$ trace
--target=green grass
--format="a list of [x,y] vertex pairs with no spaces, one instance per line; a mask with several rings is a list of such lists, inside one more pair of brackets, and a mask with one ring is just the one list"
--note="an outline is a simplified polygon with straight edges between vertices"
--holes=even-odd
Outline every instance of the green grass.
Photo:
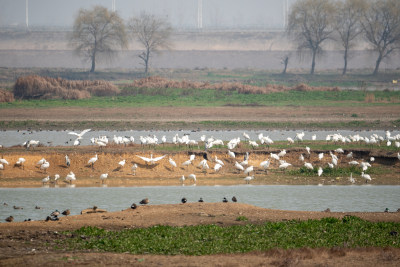
[[263,251],[274,248],[281,248],[286,249],[308,247],[313,248],[354,247],[400,247],[400,235],[392,235],[389,233],[400,228],[400,223],[386,222],[373,223],[354,217],[346,217],[342,219],[328,218],[318,220],[275,222],[268,222],[262,225],[246,225],[222,227],[214,225],[188,226],[182,227],[160,226],[117,231],[108,231],[93,227],[85,227],[71,233],[64,233],[68,236],[74,236],[69,239],[60,241],[69,246],[73,250],[88,250],[114,252],[121,253],[126,252],[134,254],[191,255],[209,255],[223,253],[243,253],[253,251]]
[[[365,92],[357,91],[350,91],[328,92],[324,91],[306,92],[292,91],[267,94],[240,94],[236,92],[229,92],[213,90],[177,89],[136,89],[132,89],[124,93],[132,95],[107,97],[93,97],[89,99],[73,100],[20,100],[10,103],[0,103],[0,108],[38,108],[61,107],[102,107],[106,108],[121,107],[177,106],[175,107],[186,106],[213,107],[218,106],[326,106],[333,106],[337,107],[348,106],[374,106],[391,105],[396,106],[400,105],[400,91],[376,91],[367,93],[374,94],[376,102],[370,103],[365,102]],[[392,99],[397,99],[397,101],[392,101]]]

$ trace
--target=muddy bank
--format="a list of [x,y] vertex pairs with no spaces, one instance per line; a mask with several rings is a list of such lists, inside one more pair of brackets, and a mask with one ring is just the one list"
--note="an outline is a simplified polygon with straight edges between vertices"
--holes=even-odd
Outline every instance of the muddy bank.
[[[28,264],[32,266],[55,265],[115,265],[176,266],[252,266],[257,265],[290,266],[294,264],[299,266],[322,265],[330,265],[334,262],[337,266],[397,266],[400,262],[400,249],[392,248],[368,248],[356,249],[352,248],[318,249],[307,248],[283,250],[278,248],[266,251],[227,255],[221,254],[196,257],[180,255],[171,256],[155,255],[133,255],[125,253],[105,253],[78,251],[68,251],[64,249],[54,249],[57,239],[61,238],[60,231],[77,229],[83,226],[95,226],[111,230],[117,230],[158,225],[184,226],[189,225],[212,224],[223,226],[233,225],[258,224],[269,221],[302,220],[330,217],[341,218],[346,215],[353,215],[373,222],[386,221],[400,222],[400,212],[394,213],[348,213],[288,211],[265,209],[241,203],[188,203],[184,204],[140,206],[134,210],[129,208],[120,212],[98,213],[63,217],[58,221],[50,222],[40,221],[32,222],[0,223],[0,265],[5,266]],[[237,220],[238,215],[248,218],[247,222]]]
[[[228,185],[245,184],[244,178],[249,175],[235,169],[235,161],[242,162],[246,151],[237,149],[235,159],[229,157],[226,149],[209,150],[207,154],[209,169],[205,170],[199,166],[205,153],[201,150],[177,152],[172,152],[173,146],[167,146],[158,150],[145,150],[139,145],[132,145],[127,147],[119,146],[112,146],[102,149],[94,146],[80,147],[39,147],[29,151],[19,147],[10,148],[1,152],[1,156],[9,162],[0,173],[0,187],[39,187],[43,185],[42,179],[49,175],[51,179],[46,184],[50,186],[65,186],[69,183],[64,179],[70,171],[74,172],[77,179],[73,183],[77,186],[95,186],[101,184],[100,175],[108,172],[108,177],[104,182],[109,186],[141,186],[164,185],[181,185],[180,177],[196,174],[196,185]],[[260,163],[270,158],[270,153],[277,153],[281,150],[267,149],[262,149],[251,151],[247,167],[253,166],[254,170],[250,175],[254,175],[255,179],[250,183],[269,185],[281,184],[296,185],[309,184],[313,185],[322,184],[328,185],[339,184],[350,184],[348,176],[314,176],[294,175],[290,174],[290,170],[297,170],[305,164],[299,160],[300,153],[306,155],[305,162],[311,162],[315,169],[321,166],[325,168],[330,160],[329,151],[313,151],[308,158],[303,147],[294,147],[287,150],[287,154],[281,158],[292,164],[287,170],[279,169],[280,162],[272,159],[267,172],[261,167]],[[339,167],[349,167],[349,161],[368,161],[371,156],[376,157],[371,168],[378,169],[377,174],[371,175],[373,180],[368,183],[379,185],[400,185],[400,162],[397,158],[396,153],[379,150],[353,150],[353,159],[348,159],[345,155],[339,155]],[[155,164],[149,164],[137,156],[151,157],[151,153],[155,157],[167,155]],[[37,164],[43,157],[51,164],[48,169],[44,170]],[[215,157],[222,161],[225,165],[218,171],[213,170],[216,164]],[[27,161],[21,166],[14,165],[21,156]],[[87,162],[97,154],[98,158],[93,167]],[[193,153],[196,158],[187,166],[183,165]],[[365,183],[363,178],[355,176],[357,185]],[[65,162],[65,154],[70,157],[70,166],[68,167]],[[320,152],[327,154],[322,160],[317,159]],[[171,157],[178,166],[174,168],[169,162]],[[59,174],[60,178],[57,182],[53,181],[55,174]],[[135,172],[130,168],[136,163],[137,168]],[[118,165],[121,160],[126,162],[124,166]],[[185,184],[192,184],[193,180],[186,180]]]

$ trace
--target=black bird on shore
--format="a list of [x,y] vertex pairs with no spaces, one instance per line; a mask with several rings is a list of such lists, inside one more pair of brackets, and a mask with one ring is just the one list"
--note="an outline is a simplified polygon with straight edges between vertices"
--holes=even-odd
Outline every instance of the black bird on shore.
[[223,199],[224,204],[225,203],[229,202],[228,201],[225,196]]
[[202,198],[200,198],[198,202],[204,202]]
[[134,203],[131,205],[131,209],[136,209],[137,207],[138,206]]
[[181,201],[182,203],[186,203],[187,201],[187,199],[185,197],[181,199]]
[[10,216],[5,219],[7,222],[12,222],[14,219],[14,217],[12,216]]
[[140,205],[141,204],[145,205],[149,203],[149,199],[147,198],[143,199],[140,201]]
[[232,200],[233,202],[237,202],[237,198],[234,196],[233,195]]
[[70,211],[68,208],[66,211],[65,209],[62,213],[62,215],[68,216],[69,214],[70,216]]

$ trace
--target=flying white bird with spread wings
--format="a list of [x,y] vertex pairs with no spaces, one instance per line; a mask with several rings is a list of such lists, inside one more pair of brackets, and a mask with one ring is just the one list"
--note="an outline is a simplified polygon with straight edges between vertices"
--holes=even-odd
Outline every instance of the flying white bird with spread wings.
[[164,158],[166,155],[161,156],[159,157],[153,158],[153,154],[151,154],[150,158],[140,156],[136,155],[138,157],[145,161],[146,163],[150,163],[152,165],[156,163],[158,161]]
[[70,132],[67,134],[76,135],[80,140],[83,136],[83,135],[92,130],[90,129],[87,129],[83,130],[83,131],[79,133],[74,132]]

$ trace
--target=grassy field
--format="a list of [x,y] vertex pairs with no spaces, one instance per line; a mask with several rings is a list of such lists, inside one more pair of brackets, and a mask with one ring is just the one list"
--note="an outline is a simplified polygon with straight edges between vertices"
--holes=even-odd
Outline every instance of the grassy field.
[[88,99],[70,100],[54,99],[56,100],[20,100],[9,103],[0,103],[0,108],[37,108],[60,107],[101,107],[105,108],[120,107],[130,107],[173,106],[179,107],[192,106],[206,107],[227,106],[334,106],[338,107],[351,105],[354,106],[372,106],[391,105],[396,106],[400,105],[400,91],[379,91],[367,92],[350,90],[333,92],[329,91],[295,91],[281,92],[266,94],[240,94],[236,92],[204,89],[170,89],[132,89],[123,91],[125,95],[121,96],[103,97],[93,97]]
[[[315,248],[325,248],[342,247],[346,248],[367,247],[400,247],[400,236],[393,232],[400,227],[399,223],[386,222],[372,223],[353,216],[345,216],[342,220],[334,218],[327,218],[319,220],[275,222],[268,222],[262,225],[250,225],[221,227],[214,225],[191,226],[181,227],[159,226],[129,230],[109,231],[93,227],[85,227],[73,232],[65,232],[66,236],[73,237],[59,243],[59,248],[67,246],[74,250],[78,249],[138,254],[152,254],[175,255],[181,254],[188,255],[209,255],[223,253],[243,253],[251,251],[262,251],[274,248],[281,248],[285,249],[306,247]],[[236,221],[246,221],[247,217],[239,216]]]

